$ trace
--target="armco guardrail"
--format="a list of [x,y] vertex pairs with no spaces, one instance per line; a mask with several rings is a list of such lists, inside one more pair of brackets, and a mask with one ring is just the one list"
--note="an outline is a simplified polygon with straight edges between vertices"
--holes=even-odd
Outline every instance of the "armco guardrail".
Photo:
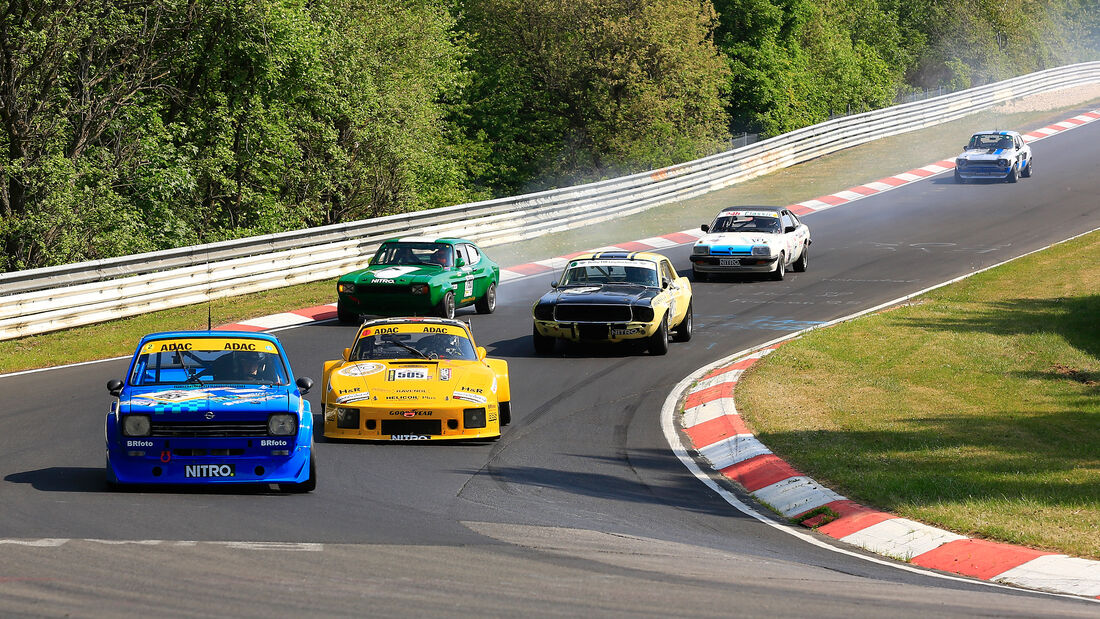
[[10,339],[277,287],[332,278],[363,265],[382,240],[399,235],[461,236],[491,246],[608,220],[705,193],[770,172],[866,142],[954,120],[1011,99],[1100,81],[1100,61],[1051,69],[960,92],[832,120],[723,153],[662,169],[573,187],[380,218],[118,258],[0,274],[0,339]]

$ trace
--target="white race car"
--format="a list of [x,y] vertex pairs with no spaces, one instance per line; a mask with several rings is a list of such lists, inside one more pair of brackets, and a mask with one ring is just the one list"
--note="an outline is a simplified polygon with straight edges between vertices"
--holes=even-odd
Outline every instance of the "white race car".
[[956,182],[961,183],[976,179],[994,179],[1014,183],[1021,177],[1031,177],[1033,168],[1032,153],[1020,134],[1014,131],[983,131],[974,134],[960,155],[956,159],[954,177]]
[[710,274],[770,273],[773,279],[782,280],[788,265],[795,271],[805,271],[808,263],[808,248],[811,243],[809,228],[785,207],[733,207],[722,210],[711,225],[702,225],[701,229],[707,234],[695,243],[691,257],[694,281],[705,281]]

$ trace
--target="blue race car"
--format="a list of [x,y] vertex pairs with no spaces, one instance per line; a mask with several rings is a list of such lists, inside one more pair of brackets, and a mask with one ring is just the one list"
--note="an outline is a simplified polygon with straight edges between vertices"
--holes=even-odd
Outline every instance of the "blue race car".
[[291,382],[292,372],[279,340],[271,335],[247,332],[186,331],[149,334],[140,341],[124,381],[110,380],[106,387],[115,398],[105,422],[107,481],[112,484],[224,484],[229,483],[278,484],[281,491],[310,492],[316,487],[311,406],[303,396],[314,383],[306,376]]

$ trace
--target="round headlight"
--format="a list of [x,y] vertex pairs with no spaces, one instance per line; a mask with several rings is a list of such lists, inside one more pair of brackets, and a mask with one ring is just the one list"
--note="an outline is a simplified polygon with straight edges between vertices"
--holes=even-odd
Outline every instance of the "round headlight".
[[297,430],[297,421],[295,416],[287,413],[272,414],[268,421],[268,434],[275,436],[287,436],[295,434]]
[[693,248],[693,255],[708,255],[710,247],[706,245],[695,245]]
[[122,418],[122,430],[124,435],[129,436],[149,436],[151,432],[151,420],[149,416],[145,415],[127,415]]
[[956,167],[963,167],[967,165],[967,160],[961,158],[956,160]]
[[1002,167],[1007,167],[1009,163],[1007,159],[999,159],[998,161],[998,165]]
[[355,284],[348,282],[338,282],[338,293],[350,294],[355,292]]
[[751,250],[751,254],[755,256],[771,256],[771,250],[769,246],[765,245],[754,245]]

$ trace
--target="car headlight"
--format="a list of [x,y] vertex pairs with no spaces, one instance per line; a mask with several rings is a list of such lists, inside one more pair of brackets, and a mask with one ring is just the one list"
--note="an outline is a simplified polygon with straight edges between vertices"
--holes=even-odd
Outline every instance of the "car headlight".
[[693,255],[708,255],[710,252],[710,247],[706,245],[695,245],[693,248]]
[[419,284],[411,286],[411,293],[421,295],[430,293],[430,287],[426,284]]
[[149,436],[151,433],[151,420],[149,416],[145,415],[127,415],[122,417],[122,431],[125,436]]
[[268,434],[274,436],[287,436],[296,434],[297,430],[297,420],[294,415],[286,413],[278,413],[269,416],[268,425]]
[[337,287],[339,292],[337,293],[350,294],[355,292],[355,284],[348,282],[339,282]]
[[536,320],[553,320],[554,306],[551,304],[539,304],[534,307],[533,314]]
[[956,160],[956,167],[965,167],[968,163],[967,159],[960,158]]
[[644,306],[632,306],[633,320],[637,322],[651,322],[655,316],[652,307]]
[[998,160],[998,165],[1001,167],[1007,167],[1009,164],[1008,160],[1003,158]]
[[771,256],[771,250],[768,245],[754,245],[751,250],[751,254],[754,256]]

